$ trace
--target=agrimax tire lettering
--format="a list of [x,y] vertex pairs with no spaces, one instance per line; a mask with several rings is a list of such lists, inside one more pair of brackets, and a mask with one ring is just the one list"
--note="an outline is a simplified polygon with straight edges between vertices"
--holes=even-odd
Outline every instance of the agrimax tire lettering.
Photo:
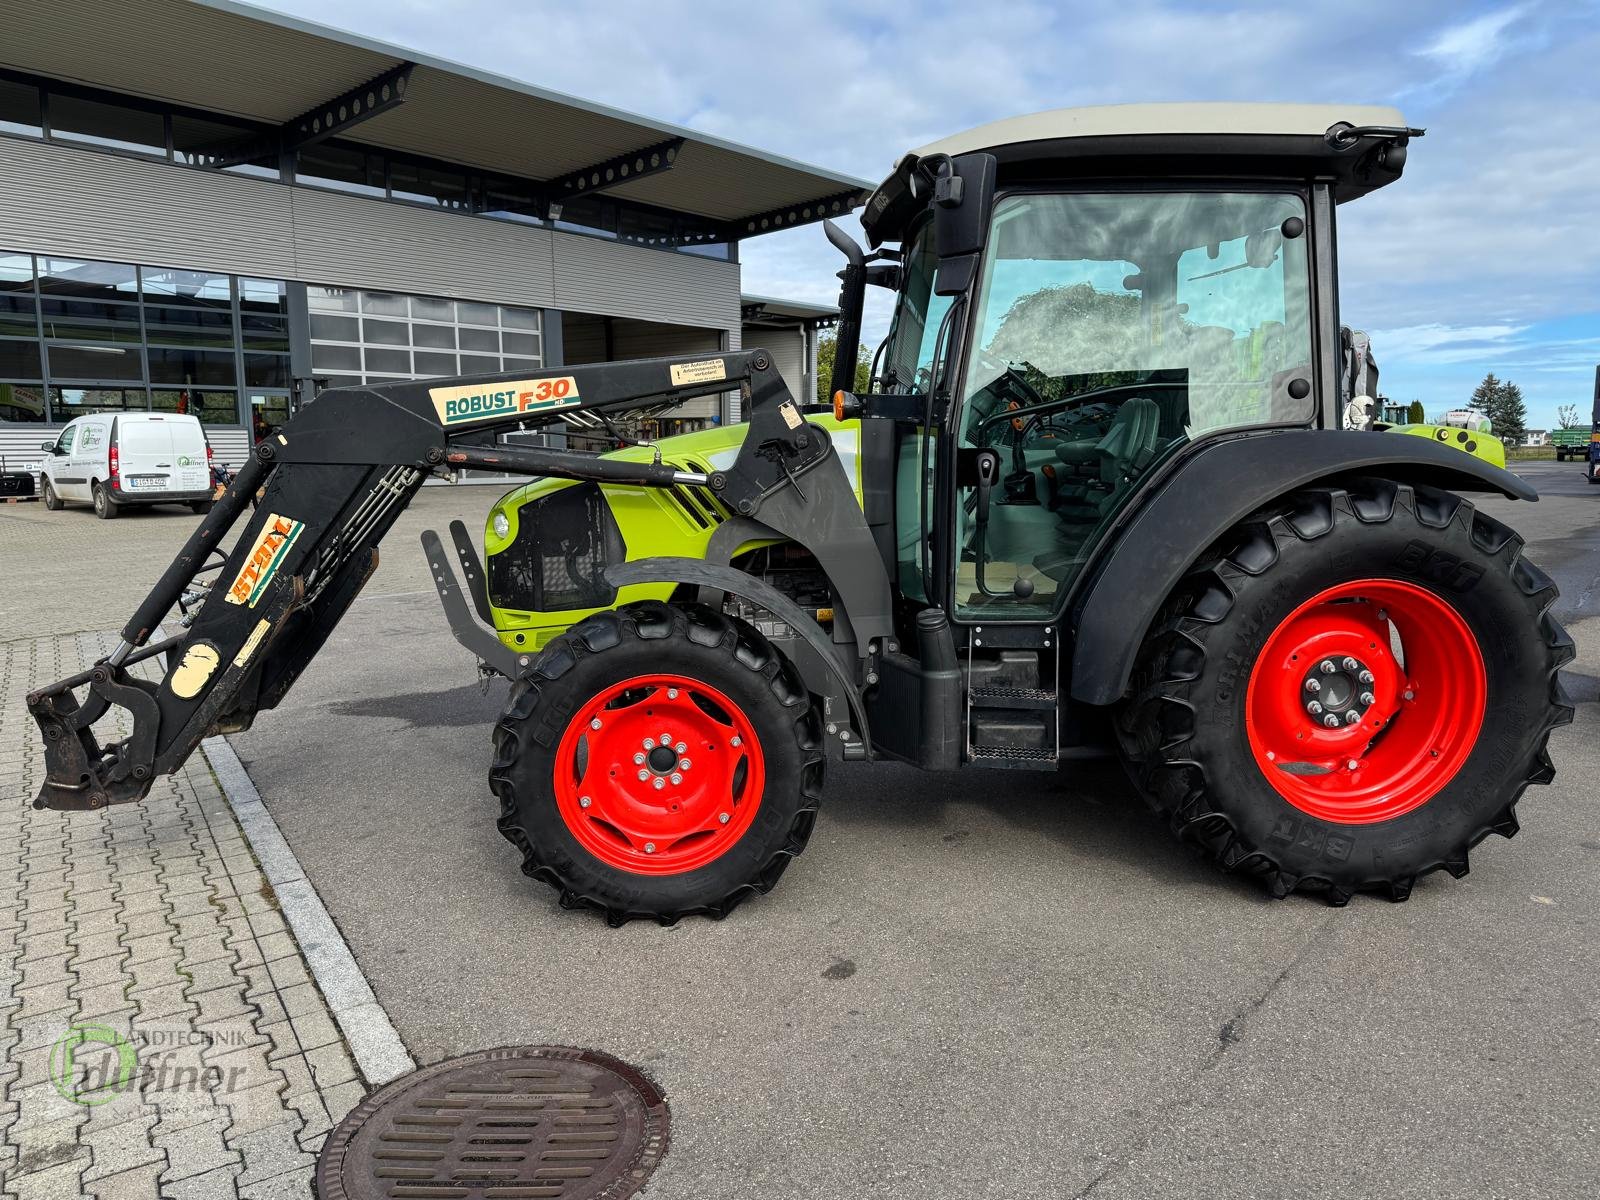
[[1453,591],[1462,593],[1470,591],[1483,576],[1483,569],[1474,564],[1464,562],[1456,555],[1430,546],[1419,540],[1413,540],[1404,547],[1395,561],[1400,568]]

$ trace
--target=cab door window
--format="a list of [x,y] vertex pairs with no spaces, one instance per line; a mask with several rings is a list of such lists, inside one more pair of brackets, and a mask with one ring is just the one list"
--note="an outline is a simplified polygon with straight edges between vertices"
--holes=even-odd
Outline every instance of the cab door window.
[[1159,462],[1192,440],[1227,428],[1308,421],[1313,406],[1311,318],[1304,202],[1294,193],[1197,192],[1018,194],[997,202],[982,274],[959,423],[962,447],[999,453],[1001,475],[983,521],[972,489],[960,497],[955,588],[959,613],[1040,617],[1053,611],[1107,528]]

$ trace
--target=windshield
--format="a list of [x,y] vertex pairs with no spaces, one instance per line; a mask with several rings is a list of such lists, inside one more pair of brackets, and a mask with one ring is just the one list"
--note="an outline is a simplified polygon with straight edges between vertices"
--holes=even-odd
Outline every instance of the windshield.
[[1156,462],[1185,442],[1222,428],[1309,420],[1312,410],[1312,341],[1304,205],[1297,195],[1195,191],[1190,193],[1036,194],[1006,197],[996,204],[982,275],[960,420],[963,446],[1000,450],[1006,476],[1002,496],[982,529],[966,503],[956,589],[967,611],[1049,606],[1086,559],[1098,533],[1127,501]]

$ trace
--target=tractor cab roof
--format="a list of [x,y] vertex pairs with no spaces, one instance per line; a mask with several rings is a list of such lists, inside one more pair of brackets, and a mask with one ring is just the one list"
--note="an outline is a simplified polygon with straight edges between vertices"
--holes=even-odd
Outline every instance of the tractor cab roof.
[[931,190],[916,169],[919,163],[983,151],[996,157],[1000,186],[1078,179],[1161,179],[1212,178],[1313,179],[1329,183],[1338,203],[1356,198],[1400,178],[1409,139],[1425,132],[1407,126],[1399,110],[1384,106],[1253,103],[1148,103],[1059,109],[999,120],[940,140],[904,156],[868,202],[863,220],[876,242],[895,239],[913,212],[926,206]]

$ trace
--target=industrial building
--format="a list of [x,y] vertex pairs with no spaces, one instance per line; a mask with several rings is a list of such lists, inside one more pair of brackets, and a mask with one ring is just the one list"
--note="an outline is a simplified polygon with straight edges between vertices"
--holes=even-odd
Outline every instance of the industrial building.
[[[219,459],[239,463],[253,441],[326,386],[411,377],[507,371],[662,354],[736,349],[764,337],[799,395],[814,393],[815,334],[832,310],[741,294],[739,248],[746,239],[848,213],[865,197],[867,182],[450,62],[227,0],[70,0],[44,6],[5,0],[0,48],[0,456],[31,460],[54,430],[81,412],[151,410],[198,414]],[[698,400],[657,416],[664,429],[737,418],[736,395]]]

